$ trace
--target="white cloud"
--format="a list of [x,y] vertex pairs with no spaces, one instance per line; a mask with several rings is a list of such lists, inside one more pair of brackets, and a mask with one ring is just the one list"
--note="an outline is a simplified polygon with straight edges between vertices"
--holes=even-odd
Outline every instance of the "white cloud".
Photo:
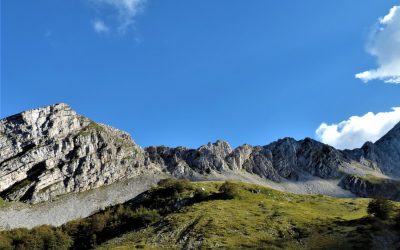
[[400,120],[400,107],[396,107],[391,109],[393,111],[376,113],[369,112],[362,116],[353,116],[348,119],[337,124],[333,124],[329,125],[323,122],[316,131],[318,139],[325,143],[340,149],[351,149],[361,147],[365,142],[369,141],[374,142],[379,139],[397,124]]
[[102,20],[95,20],[93,23],[93,27],[96,32],[101,33],[105,33],[109,31],[109,29],[104,23]]
[[118,31],[123,33],[134,23],[134,19],[139,13],[143,11],[144,3],[145,5],[146,0],[89,0],[94,3],[97,7],[110,7],[114,11],[116,11],[116,18],[115,23],[116,21]]
[[375,79],[382,80],[387,83],[400,84],[400,6],[394,6],[386,16],[380,18],[376,28],[372,34],[369,42],[368,51],[371,55],[375,56],[378,64],[378,68],[356,74],[355,77],[367,82]]

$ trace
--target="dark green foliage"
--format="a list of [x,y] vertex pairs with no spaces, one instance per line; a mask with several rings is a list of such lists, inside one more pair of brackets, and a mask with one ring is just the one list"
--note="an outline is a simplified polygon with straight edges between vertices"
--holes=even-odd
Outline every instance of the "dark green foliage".
[[240,189],[238,185],[232,182],[228,181],[227,181],[223,183],[219,189],[219,190],[225,199],[234,199],[239,197],[239,191]]
[[120,205],[98,213],[85,219],[81,219],[69,222],[60,228],[51,227],[46,225],[34,228],[32,230],[24,229],[16,229],[4,232],[0,232],[0,250],[19,249],[23,250],[28,249],[44,249],[53,250],[74,249],[92,249],[97,245],[107,240],[118,236],[129,231],[138,229],[160,220],[160,216],[156,210],[152,210],[141,207],[134,209],[124,205]]
[[191,190],[193,189],[192,185],[189,180],[185,179],[180,179],[168,178],[159,181],[158,184],[159,187],[165,189],[170,189],[180,193],[186,190]]
[[194,188],[192,184],[188,180],[184,179],[178,179],[168,178],[168,179],[159,180],[158,187],[154,188],[148,192],[144,193],[139,200],[141,206],[151,209],[156,209],[162,214],[166,214],[178,209],[179,206],[177,206],[178,201],[184,200],[187,198],[188,194],[193,192]]
[[369,214],[383,220],[385,220],[389,218],[389,216],[393,209],[393,206],[389,200],[381,198],[375,198],[369,202],[367,210],[368,214]]
[[68,223],[63,226],[63,231],[70,235],[74,242],[73,249],[90,249],[99,244],[107,240],[118,236],[130,231],[138,229],[160,220],[160,214],[155,210],[151,210],[146,208],[140,207],[136,209],[126,205],[120,205],[110,208],[105,211],[96,214],[88,218],[74,221]]
[[19,249],[23,250],[27,249],[32,250],[40,250],[44,249],[49,250],[58,250],[69,249],[72,244],[71,238],[60,229],[45,225],[31,229],[33,230],[23,229],[17,229],[10,231],[0,233],[0,249]]

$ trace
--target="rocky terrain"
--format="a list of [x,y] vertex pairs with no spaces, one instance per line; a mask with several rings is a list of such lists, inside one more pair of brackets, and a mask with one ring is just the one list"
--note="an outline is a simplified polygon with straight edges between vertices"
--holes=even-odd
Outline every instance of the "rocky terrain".
[[[379,195],[399,201],[399,186],[396,180],[400,175],[400,123],[375,143],[367,142],[362,148],[353,150],[339,150],[309,138],[298,141],[291,138],[285,138],[264,146],[243,145],[233,149],[227,142],[219,141],[202,146],[197,149],[191,149],[183,147],[172,148],[163,146],[154,146],[143,149],[135,143],[127,133],[95,122],[77,113],[65,104],[61,103],[43,108],[31,110],[0,120],[0,197],[5,200],[32,203],[55,200],[62,195],[86,191],[141,176],[150,177],[163,175],[194,180],[218,180],[233,179],[267,185],[286,191],[346,196],[346,190],[363,197]],[[379,182],[377,178],[385,181]]]
[[4,119],[0,121],[0,196],[7,200],[37,202],[49,200],[59,195],[67,193],[80,192],[116,182],[116,181],[136,176],[144,172],[150,174],[156,171],[146,160],[144,151],[134,143],[128,134],[105,125],[98,124],[78,114],[65,104],[57,104],[44,108],[27,111]]

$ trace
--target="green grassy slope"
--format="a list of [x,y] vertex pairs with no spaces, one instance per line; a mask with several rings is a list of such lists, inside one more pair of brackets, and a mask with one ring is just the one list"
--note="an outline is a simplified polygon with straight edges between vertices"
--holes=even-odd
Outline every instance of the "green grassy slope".
[[[100,246],[99,249],[122,249],[143,248],[148,249],[171,248],[210,248],[233,249],[243,248],[274,249],[282,248],[287,249],[327,249],[338,248],[342,249],[371,248],[382,249],[394,245],[399,233],[393,229],[392,221],[383,221],[373,218],[367,217],[366,209],[369,199],[339,199],[318,195],[299,195],[284,193],[256,185],[236,183],[237,191],[233,199],[204,201],[185,208],[178,212],[169,214],[159,222],[137,231],[122,236],[109,241]],[[214,182],[192,183],[197,188],[202,188],[209,193],[217,192],[222,183]],[[396,210],[400,207],[397,203]]]
[[164,249],[335,249],[398,249],[400,245],[400,230],[395,225],[395,217],[400,211],[400,203],[393,202],[393,209],[389,220],[382,220],[367,215],[367,207],[370,199],[340,199],[317,195],[299,195],[280,192],[261,186],[236,182],[193,182],[169,179],[161,182],[155,187],[139,196],[134,201],[108,208],[87,218],[70,222],[60,227],[41,226],[31,230],[21,229],[0,232],[0,249]]

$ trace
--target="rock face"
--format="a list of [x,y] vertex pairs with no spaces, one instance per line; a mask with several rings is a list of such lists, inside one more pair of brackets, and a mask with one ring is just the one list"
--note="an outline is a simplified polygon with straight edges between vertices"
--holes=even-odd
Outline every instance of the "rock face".
[[44,108],[27,111],[17,115],[9,117],[0,121],[0,194],[4,199],[35,202],[48,200],[58,195],[71,192],[78,192],[112,183],[118,180],[134,176],[143,171],[152,171],[146,162],[143,150],[135,144],[127,133],[112,128],[107,126],[98,124],[76,113],[67,104],[57,104]]
[[233,150],[226,142],[218,141],[212,144],[210,143],[196,150],[179,147],[177,148],[170,148],[162,146],[158,147],[150,147],[145,149],[149,156],[150,160],[166,168],[173,174],[195,176],[194,173],[209,174],[214,171],[221,172],[228,169],[233,171],[244,170],[260,177],[278,182],[284,179],[288,179],[297,180],[299,172],[305,172],[325,179],[338,177],[342,176],[346,169],[351,167],[351,159],[344,153],[329,146],[308,138],[301,141],[297,141],[291,138],[286,138],[265,146],[259,146],[253,147],[249,145],[243,145]]
[[380,139],[374,143],[368,142],[363,145],[361,149],[357,149],[352,152],[357,157],[359,161],[364,161],[368,165],[375,168],[379,168],[382,172],[389,176],[400,178],[400,123],[396,125],[396,126]]
[[181,147],[172,148],[163,146],[150,147],[142,149],[134,143],[128,134],[105,125],[98,124],[78,114],[65,104],[57,104],[47,107],[28,111],[0,120],[0,196],[5,199],[32,202],[46,201],[64,193],[79,192],[109,184],[143,174],[149,175],[162,173],[180,178],[189,178],[193,180],[202,180],[209,176],[225,175],[224,173],[246,173],[264,180],[271,180],[275,182],[301,182],[313,178],[342,180],[340,186],[360,195],[376,194],[377,187],[371,188],[357,179],[351,178],[358,174],[381,173],[395,177],[400,176],[400,123],[376,143],[366,143],[361,149],[341,151],[309,138],[298,141],[291,138],[285,138],[264,146],[241,145],[233,150],[227,142],[219,141],[202,146],[197,149]]
[[371,177],[367,176],[366,177],[362,177],[351,175],[349,175],[341,180],[340,185],[343,188],[349,190],[354,193],[358,196],[363,197],[381,197],[398,201],[400,201],[400,181],[395,180],[391,179]]

